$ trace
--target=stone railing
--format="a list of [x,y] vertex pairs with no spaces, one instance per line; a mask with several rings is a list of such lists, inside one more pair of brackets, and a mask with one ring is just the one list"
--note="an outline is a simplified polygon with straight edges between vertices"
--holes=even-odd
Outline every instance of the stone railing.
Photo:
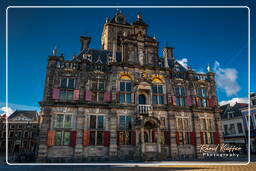
[[141,114],[152,114],[152,105],[139,104],[137,107],[137,112]]

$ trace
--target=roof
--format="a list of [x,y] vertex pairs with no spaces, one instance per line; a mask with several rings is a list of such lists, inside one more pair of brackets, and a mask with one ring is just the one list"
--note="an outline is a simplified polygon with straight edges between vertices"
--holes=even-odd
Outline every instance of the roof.
[[13,119],[20,116],[23,116],[27,118],[32,121],[36,121],[38,119],[38,115],[37,111],[20,110],[19,110],[17,110],[7,118],[9,119],[7,120],[11,120]]
[[249,104],[243,103],[237,103],[233,106],[230,106],[230,104],[228,104],[220,106],[221,112],[221,118],[224,119],[231,119],[230,116],[227,116],[231,113],[233,113],[233,118],[242,116],[242,114],[240,108],[242,108],[246,106],[247,105]]

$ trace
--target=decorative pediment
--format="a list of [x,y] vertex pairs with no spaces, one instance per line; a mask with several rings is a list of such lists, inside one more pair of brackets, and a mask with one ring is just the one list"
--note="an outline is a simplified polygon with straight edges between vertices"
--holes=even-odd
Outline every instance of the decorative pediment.
[[10,119],[12,121],[31,121],[31,119],[21,114],[21,115],[15,117]]

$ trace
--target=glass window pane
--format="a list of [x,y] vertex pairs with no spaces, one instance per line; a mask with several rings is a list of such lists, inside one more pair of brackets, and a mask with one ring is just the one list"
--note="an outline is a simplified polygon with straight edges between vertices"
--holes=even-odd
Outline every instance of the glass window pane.
[[183,87],[181,87],[181,96],[185,96],[185,88]]
[[67,86],[67,78],[62,78],[61,81],[61,88],[66,88]]
[[126,103],[131,103],[131,95],[132,94],[128,93],[126,95]]
[[97,90],[97,82],[96,81],[92,81],[92,90]]
[[119,128],[120,130],[124,130],[125,128],[125,116],[119,116]]
[[120,91],[125,91],[125,82],[120,82]]
[[95,131],[90,131],[90,145],[95,145]]
[[66,91],[61,90],[60,93],[60,98],[61,100],[65,100],[66,98]]
[[132,126],[131,121],[131,116],[127,116],[126,119],[126,129],[130,130],[132,128],[131,124]]
[[58,128],[62,128],[63,127],[63,123],[64,115],[62,114],[57,114],[56,119],[55,127]]
[[70,132],[64,132],[64,141],[63,145],[70,145]]
[[99,82],[99,91],[104,91],[104,82],[100,81],[102,82]]
[[73,91],[67,91],[67,99],[69,100],[73,100]]
[[175,91],[176,96],[180,96],[180,92],[179,94],[180,90],[179,92],[179,87],[177,87],[176,86]]
[[157,96],[153,96],[153,104],[157,104]]
[[126,91],[130,92],[131,90],[131,82],[126,82]]
[[155,85],[153,85],[152,88],[153,93],[157,93],[157,86]]
[[99,131],[97,133],[97,145],[103,145],[103,132]]
[[104,93],[98,93],[98,102],[103,102],[104,100]]
[[158,85],[158,93],[162,94],[163,92],[163,86],[162,85]]
[[57,145],[61,145],[62,133],[63,132],[56,132],[55,139],[55,144]]
[[164,104],[163,97],[164,96],[159,96],[159,104]]
[[73,78],[69,78],[68,84],[68,88],[73,89],[74,87],[75,80]]
[[71,128],[71,120],[72,116],[70,115],[65,115],[64,129],[65,128]]
[[96,116],[95,115],[91,115],[90,118],[90,127],[91,129],[95,129],[96,127]]
[[104,125],[104,116],[98,116],[98,127],[99,129],[103,129]]
[[120,103],[125,103],[125,94],[120,94]]

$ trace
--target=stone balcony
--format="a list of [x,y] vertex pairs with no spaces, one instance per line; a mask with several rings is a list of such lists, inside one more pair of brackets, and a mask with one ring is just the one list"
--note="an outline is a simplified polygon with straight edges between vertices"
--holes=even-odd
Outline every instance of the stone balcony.
[[152,113],[152,105],[143,104],[139,104],[138,106],[137,104],[137,112],[140,114],[147,114],[151,115]]

